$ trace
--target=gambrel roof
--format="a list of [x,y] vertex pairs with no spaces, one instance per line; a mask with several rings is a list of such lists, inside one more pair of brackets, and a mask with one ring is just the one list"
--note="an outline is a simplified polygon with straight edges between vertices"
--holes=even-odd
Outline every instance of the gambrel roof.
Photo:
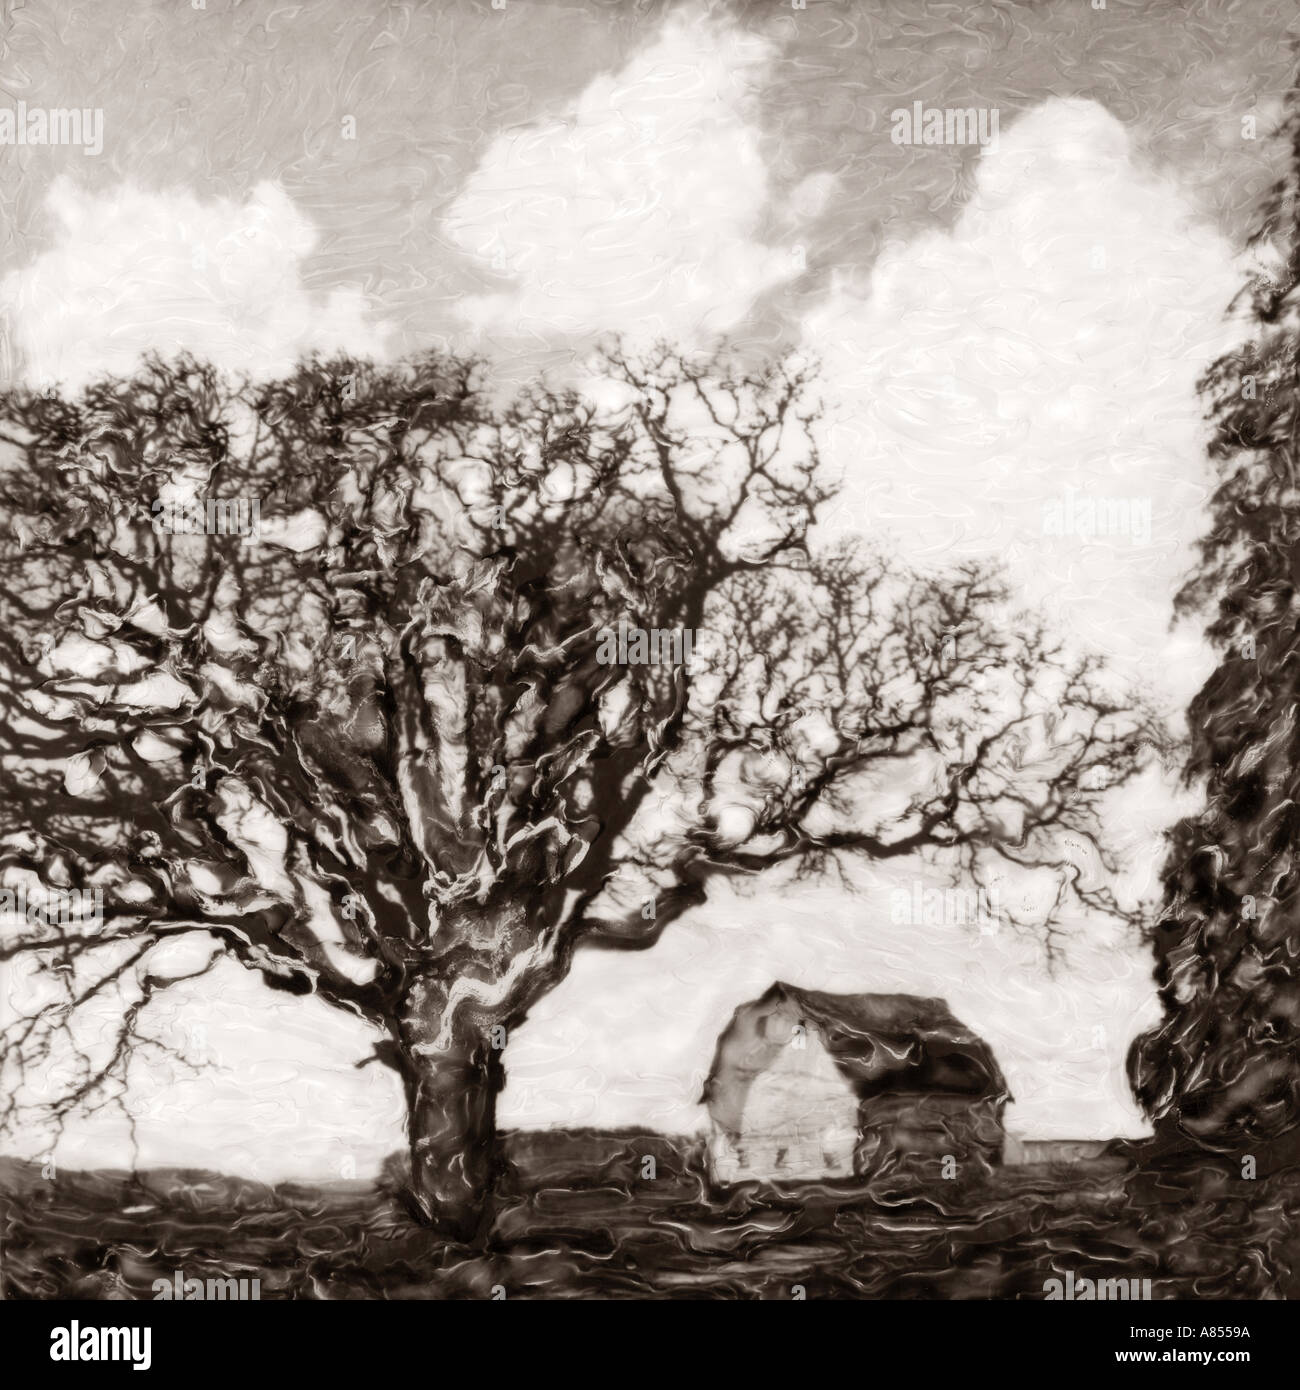
[[720,1037],[701,1101],[708,1106],[715,1121],[730,1129],[739,1128],[750,1083],[773,1064],[791,1038],[789,1026],[768,1037],[763,1025],[776,1012],[814,1027],[834,1062],[861,1099],[886,1091],[921,1091],[980,1097],[1001,1102],[1011,1099],[1004,1077],[989,1046],[955,1017],[943,999],[900,994],[834,994],[812,991],[777,982],[758,999],[739,1006]]

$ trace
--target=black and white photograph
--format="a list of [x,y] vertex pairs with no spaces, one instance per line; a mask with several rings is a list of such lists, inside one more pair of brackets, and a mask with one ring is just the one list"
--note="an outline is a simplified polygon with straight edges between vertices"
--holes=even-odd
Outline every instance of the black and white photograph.
[[[41,1366],[109,1361],[170,1376],[245,1325],[282,1326],[274,1301],[335,1302],[377,1334],[411,1305],[447,1302],[863,1302],[941,1344],[970,1304],[1064,1337],[1058,1365],[1264,1363],[1256,1317],[1300,1292],[1300,9],[1284,0],[0,0],[0,1302]],[[789,1335],[817,1339],[816,1314],[789,1314]],[[1011,1346],[1002,1373],[1048,1372]]]

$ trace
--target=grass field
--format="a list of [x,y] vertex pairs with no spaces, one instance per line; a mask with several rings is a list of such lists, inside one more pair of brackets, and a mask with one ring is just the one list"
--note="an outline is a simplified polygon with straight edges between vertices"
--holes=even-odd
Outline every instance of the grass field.
[[488,1247],[480,1252],[439,1241],[412,1220],[399,1198],[382,1183],[266,1186],[210,1173],[177,1171],[64,1173],[47,1182],[36,1165],[0,1159],[4,1297],[11,1299],[151,1299],[157,1278],[258,1278],[262,1299],[708,1298],[763,1299],[825,1298],[1043,1298],[1044,1281],[1073,1269],[1077,1277],[1150,1279],[1155,1298],[1300,1298],[1300,1174],[1293,1170],[1247,1183],[1206,1160],[1152,1166],[1119,1158],[1070,1166],[1005,1168],[968,1182],[708,1191],[697,1142],[652,1134],[566,1131],[505,1135],[506,1174]]

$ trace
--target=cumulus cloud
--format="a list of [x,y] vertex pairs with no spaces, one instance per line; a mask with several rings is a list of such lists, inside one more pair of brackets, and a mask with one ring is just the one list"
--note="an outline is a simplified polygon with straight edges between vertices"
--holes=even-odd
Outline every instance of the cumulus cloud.
[[552,338],[612,331],[685,341],[734,329],[759,294],[798,273],[792,254],[758,240],[758,224],[768,201],[768,174],[760,152],[753,93],[775,51],[769,42],[706,16],[679,13],[621,71],[596,78],[562,116],[503,133],[494,140],[446,218],[446,231],[456,246],[507,282],[503,288],[469,298],[460,308],[467,325],[490,336]]
[[[842,280],[804,323],[804,340],[825,362],[831,454],[847,484],[837,525],[870,533],[892,532],[913,556],[992,555],[1006,562],[1028,597],[1057,613],[1062,628],[1115,658],[1146,666],[1166,642],[1172,592],[1191,561],[1190,544],[1203,528],[1208,477],[1196,380],[1233,334],[1223,314],[1239,282],[1231,250],[1174,185],[1141,165],[1123,125],[1093,101],[1052,100],[1026,114],[980,157],[973,195],[951,231],[933,230],[883,252],[865,285]],[[1205,672],[1184,646],[1173,700],[1181,702]]]
[[360,292],[341,288],[321,297],[304,288],[301,268],[316,244],[317,230],[277,184],[264,180],[243,203],[227,199],[201,200],[189,191],[146,191],[128,184],[103,192],[88,191],[60,178],[47,194],[46,210],[53,223],[52,245],[29,264],[0,281],[0,301],[28,380],[77,389],[100,374],[130,372],[144,352],[190,352],[227,369],[266,377],[288,369],[301,353],[345,349],[360,355],[380,355],[383,334],[370,324]]
[[[1172,593],[1193,558],[1209,481],[1196,379],[1235,333],[1223,314],[1239,281],[1231,247],[1195,217],[1180,191],[1140,163],[1123,126],[1096,103],[1054,100],[1026,114],[981,158],[972,195],[952,229],[926,231],[885,251],[864,284],[841,279],[803,323],[803,342],[824,361],[827,455],[845,476],[844,502],[826,527],[877,537],[891,531],[909,559],[945,564],[963,556],[1005,562],[1020,599],[1047,609],[1063,639],[1102,653],[1127,676],[1150,681],[1176,711],[1213,663],[1198,635],[1168,631]],[[860,900],[769,890],[738,902],[719,892],[643,957],[579,956],[572,976],[540,1004],[513,1044],[502,1123],[644,1124],[691,1131],[703,1122],[695,1102],[715,1037],[735,1006],[779,977],[820,989],[944,993],[961,1018],[990,1040],[1018,1097],[1007,1118],[1012,1131],[1040,1138],[1143,1133],[1122,1068],[1128,1041],[1160,1015],[1142,945],[1103,919],[1079,920],[1064,973],[1049,974],[1038,944],[1005,932],[987,940],[965,931],[891,925],[888,892],[928,872],[906,860],[884,867]],[[1157,892],[1163,831],[1178,815],[1172,788],[1153,775],[1113,798],[1107,828],[1131,867],[1118,886],[1123,896]],[[1088,499],[1150,502],[1149,532],[1079,535]],[[1069,487],[1076,505],[1069,535],[1047,529]],[[835,197],[826,180],[808,198]]]

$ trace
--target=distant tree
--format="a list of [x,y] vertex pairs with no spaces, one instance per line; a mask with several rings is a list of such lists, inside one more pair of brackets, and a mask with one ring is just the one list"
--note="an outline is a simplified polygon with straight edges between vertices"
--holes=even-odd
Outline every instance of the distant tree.
[[1165,1022],[1136,1042],[1130,1056],[1130,1072],[1139,1097],[1173,1139],[1231,1151],[1284,1137],[1300,1140],[1300,649],[1300,222],[1300,115],[1294,97],[1281,133],[1291,154],[1289,169],[1268,196],[1254,245],[1267,267],[1242,293],[1254,325],[1248,343],[1218,360],[1203,380],[1214,426],[1211,453],[1220,471],[1199,571],[1179,597],[1184,612],[1212,609],[1208,635],[1221,653],[1221,662],[1190,706],[1189,783],[1205,783],[1205,808],[1174,828],[1165,874],[1167,905],[1152,934]]
[[[1160,737],[1142,707],[1113,694],[1098,663],[1074,659],[1028,619],[1008,625],[1002,586],[973,568],[911,576],[869,552],[814,553],[807,537],[827,493],[815,444],[808,369],[789,361],[759,368],[609,350],[600,390],[583,394],[534,386],[501,405],[468,365],[436,357],[389,369],[346,361],[312,362],[271,386],[231,383],[197,362],[152,363],[133,379],[101,382],[74,401],[16,391],[0,404],[5,455],[0,501],[13,533],[1,552],[5,882],[103,891],[103,914],[25,924],[7,936],[3,955],[31,961],[39,989],[6,1035],[11,1115],[35,1100],[51,1123],[122,1094],[135,1050],[159,1047],[148,1007],[168,986],[230,956],[277,989],[312,995],[373,1024],[407,1094],[412,1196],[427,1219],[460,1239],[478,1233],[498,1166],[494,1118],[506,1038],[567,971],[577,946],[647,947],[721,876],[833,869],[846,854],[884,860],[929,850],[977,878],[996,864],[1033,867],[1091,906],[1114,907],[1103,882],[1080,872],[1062,840],[1101,842],[1104,793],[1136,772]],[[169,533],[155,503],[258,499],[262,538]],[[49,1058],[70,1044],[74,1061],[63,1093],[45,1096]],[[117,1024],[91,1044],[74,1020],[115,1007]],[[205,948],[178,965],[177,939]],[[689,661],[673,635],[698,634]]]

